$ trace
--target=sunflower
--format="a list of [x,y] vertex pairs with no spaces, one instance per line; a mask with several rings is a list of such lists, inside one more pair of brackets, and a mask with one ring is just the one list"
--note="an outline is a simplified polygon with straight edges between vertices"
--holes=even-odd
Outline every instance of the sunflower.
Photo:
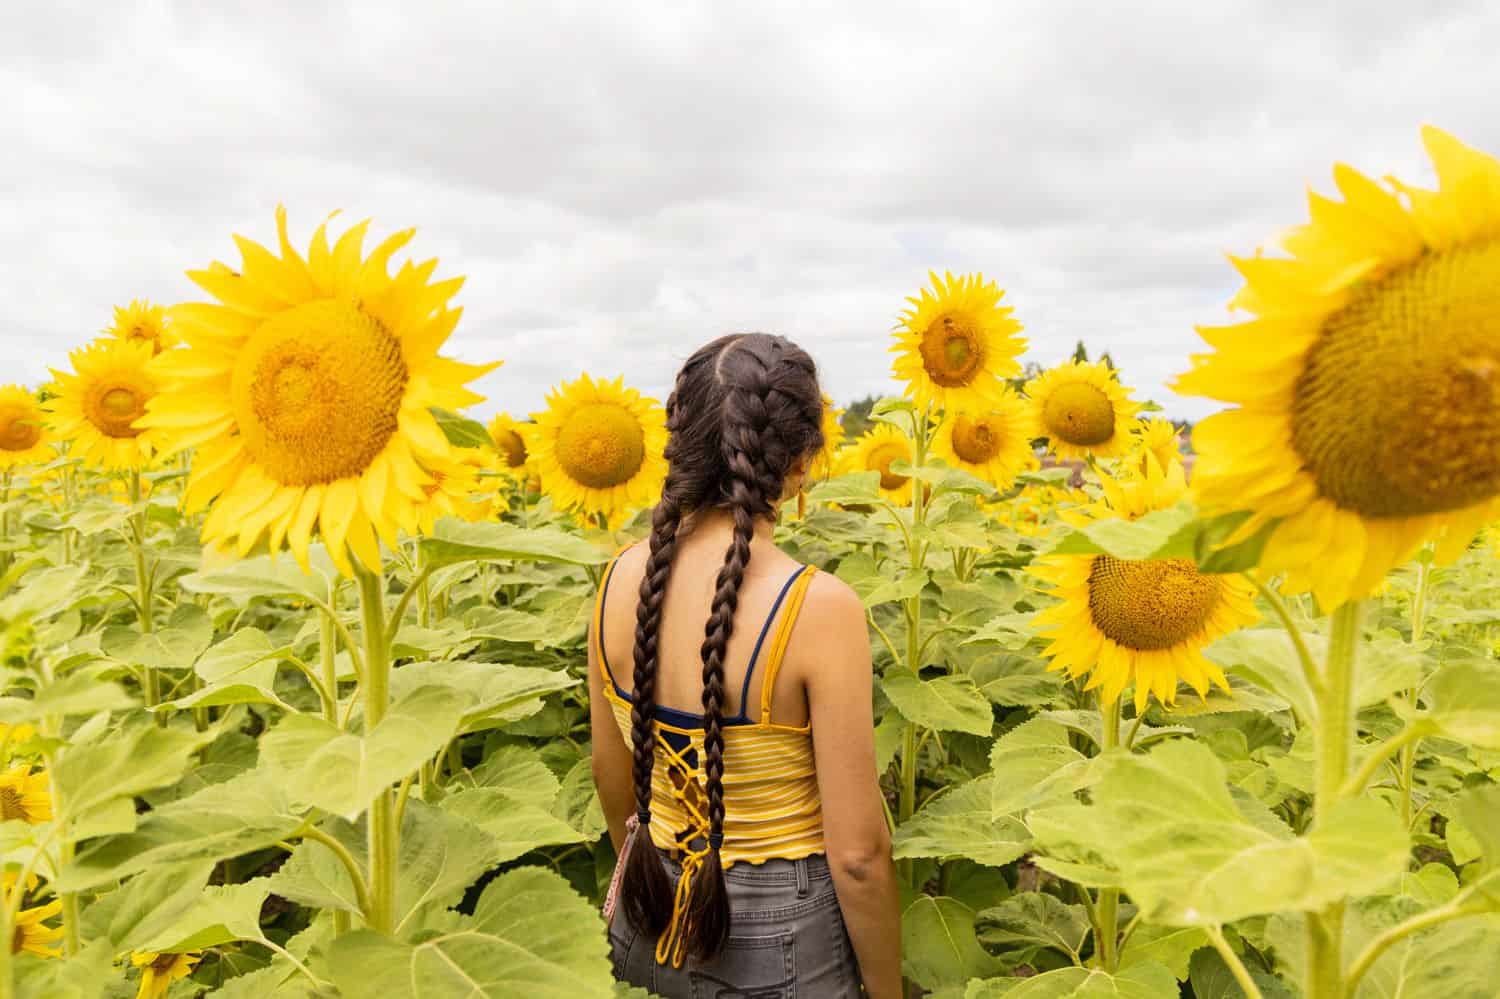
[[914,454],[911,438],[887,423],[879,423],[853,442],[842,449],[839,461],[839,472],[844,473],[875,471],[880,472],[879,485],[880,495],[897,504],[911,502],[912,488],[910,477],[893,472],[890,467],[896,461],[912,462]]
[[53,431],[60,437],[72,441],[72,454],[91,464],[112,470],[141,468],[155,455],[164,440],[160,431],[146,428],[138,422],[160,390],[158,378],[149,368],[153,350],[148,343],[101,339],[69,353],[73,373],[54,371],[58,394],[46,403]]
[[42,958],[61,958],[63,949],[53,945],[63,938],[64,932],[62,928],[48,927],[43,921],[57,915],[61,910],[61,900],[55,900],[45,905],[20,911],[16,915],[11,944],[11,954],[27,952]]
[[1285,572],[1285,590],[1313,592],[1324,609],[1367,594],[1425,541],[1437,539],[1440,560],[1458,557],[1480,526],[1500,515],[1500,326],[1494,322],[1500,297],[1500,163],[1430,126],[1422,134],[1439,182],[1437,190],[1382,186],[1345,165],[1333,170],[1342,202],[1310,194],[1311,220],[1280,240],[1286,255],[1233,260],[1247,283],[1231,304],[1253,314],[1247,322],[1198,330],[1215,351],[1193,356],[1193,369],[1176,380],[1177,391],[1235,404],[1197,424],[1195,490],[1205,511],[1253,510],[1244,533],[1274,521],[1260,561],[1265,569]]
[[165,308],[143,300],[132,300],[128,306],[114,308],[114,322],[103,331],[108,335],[127,341],[149,343],[154,354],[175,345],[177,340],[168,327]]
[[557,506],[589,514],[600,513],[611,519],[630,508],[653,505],[667,473],[663,454],[667,440],[664,411],[658,402],[624,386],[622,377],[612,381],[596,380],[586,373],[577,380],[554,388],[546,397],[547,409],[533,415],[534,424],[527,429],[527,450],[536,465],[543,489]]
[[362,249],[367,223],[352,226],[330,248],[325,223],[315,233],[305,260],[288,240],[284,210],[277,209],[279,255],[247,239],[235,237],[244,260],[237,274],[220,264],[188,275],[222,304],[192,303],[173,307],[170,320],[186,347],[162,353],[155,363],[167,385],[141,424],[171,432],[170,450],[198,449],[183,500],[189,514],[213,502],[203,528],[204,541],[245,554],[264,536],[273,554],[286,543],[304,567],[315,526],[340,570],[350,574],[349,550],[369,569],[379,566],[377,535],[393,547],[408,506],[423,502],[430,477],[422,465],[450,457],[451,447],[430,411],[434,407],[457,411],[481,399],[464,386],[496,365],[467,365],[437,355],[462,313],[448,305],[463,279],[431,280],[438,261],[402,264],[393,278],[388,261],[413,235],[409,229],[389,237],[365,256]]
[[46,462],[54,456],[46,429],[46,415],[42,406],[31,392],[18,385],[0,386],[0,469],[8,469],[20,465]]
[[832,473],[838,452],[845,438],[845,434],[841,421],[844,410],[836,408],[833,399],[824,393],[821,426],[823,446],[811,463],[808,472],[808,478],[814,480],[827,478]]
[[31,773],[30,765],[26,764],[12,769],[0,775],[0,821],[20,820],[35,825],[52,819],[52,805],[48,779],[45,772]]
[[985,281],[981,274],[939,277],[929,272],[933,288],[921,290],[920,297],[907,298],[913,307],[902,313],[892,352],[898,354],[893,363],[893,375],[906,383],[905,392],[921,408],[931,403],[948,410],[988,410],[998,397],[1006,378],[1021,373],[1017,358],[1024,350],[1027,342],[1017,335],[1023,326],[1011,317],[1012,309],[999,304],[1003,293],[993,281]]
[[201,958],[201,952],[193,951],[178,953],[132,952],[132,965],[143,968],[136,999],[162,999],[168,992],[173,981],[188,977]]
[[[1189,559],[1127,560],[1106,554],[1045,556],[1027,570],[1047,585],[1059,603],[1039,613],[1035,620],[1037,633],[1050,641],[1043,654],[1051,660],[1048,669],[1066,671],[1071,678],[1090,677],[1084,689],[1100,688],[1101,701],[1111,704],[1132,683],[1137,714],[1144,710],[1151,695],[1167,707],[1174,703],[1179,680],[1204,697],[1211,683],[1229,690],[1222,671],[1202,655],[1202,649],[1217,638],[1256,619],[1253,586],[1238,576],[1203,574]],[[1152,466],[1144,478],[1123,480],[1100,476],[1107,500],[1082,509],[1088,519],[1115,516],[1130,520],[1176,503],[1187,491],[1180,464],[1169,475]]]
[[1051,450],[1060,458],[1115,457],[1125,453],[1131,442],[1131,430],[1138,405],[1128,397],[1131,390],[1121,385],[1109,367],[1102,362],[1085,362],[1071,359],[1030,380],[1025,389],[1032,411],[1031,436],[1047,438]]
[[990,409],[983,413],[951,412],[938,428],[933,441],[934,453],[952,467],[964,470],[1002,489],[1008,488],[1034,458],[1030,443],[1029,422],[1024,402],[1006,385]]
[[517,471],[524,469],[528,461],[528,454],[524,434],[524,425],[514,420],[507,414],[502,412],[497,414],[487,426],[487,431],[502,462],[504,468]]
[[1136,438],[1131,446],[1138,464],[1135,470],[1144,476],[1146,469],[1146,462],[1154,460],[1158,468],[1165,472],[1182,461],[1177,428],[1171,421],[1157,417],[1139,420],[1134,432]]
[[411,534],[432,534],[435,522],[439,517],[452,516],[472,522],[486,519],[492,511],[492,504],[475,497],[481,490],[479,475],[492,464],[490,458],[481,448],[454,449],[453,456],[422,462],[429,480],[422,488],[424,498],[407,509],[402,528]]

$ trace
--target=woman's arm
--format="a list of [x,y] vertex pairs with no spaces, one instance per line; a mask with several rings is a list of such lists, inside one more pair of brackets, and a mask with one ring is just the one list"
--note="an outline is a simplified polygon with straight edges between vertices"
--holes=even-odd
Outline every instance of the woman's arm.
[[603,691],[604,680],[596,655],[595,623],[589,626],[587,668],[592,741],[591,762],[594,781],[613,845],[617,853],[622,848],[625,837],[625,822],[634,809],[633,774],[633,756],[620,731],[611,707]]
[[864,607],[855,593],[835,577],[815,577],[803,615],[820,622],[816,664],[807,670],[805,680],[823,814],[826,851],[838,899],[868,994],[875,999],[899,999],[901,992],[901,939],[898,891],[890,835],[877,778],[872,699],[872,664]]

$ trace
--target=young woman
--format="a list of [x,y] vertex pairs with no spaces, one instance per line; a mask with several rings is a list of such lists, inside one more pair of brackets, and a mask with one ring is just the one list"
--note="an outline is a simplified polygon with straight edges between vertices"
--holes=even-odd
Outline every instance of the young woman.
[[589,672],[595,782],[615,847],[625,854],[609,933],[616,977],[665,997],[839,998],[859,995],[895,999],[901,990],[899,909],[889,834],[875,771],[870,650],[862,602],[843,582],[799,564],[776,548],[771,537],[779,505],[797,493],[821,442],[822,396],[811,357],[783,337],[750,334],[720,338],[697,351],[683,366],[667,404],[669,474],[653,515],[650,541],[623,551],[604,575],[590,637]]

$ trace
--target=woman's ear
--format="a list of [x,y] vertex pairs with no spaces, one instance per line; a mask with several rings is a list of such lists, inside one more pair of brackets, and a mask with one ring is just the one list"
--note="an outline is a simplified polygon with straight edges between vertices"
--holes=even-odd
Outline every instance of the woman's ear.
[[784,479],[781,499],[786,500],[791,498],[801,491],[804,485],[811,460],[805,456],[797,459],[788,471]]

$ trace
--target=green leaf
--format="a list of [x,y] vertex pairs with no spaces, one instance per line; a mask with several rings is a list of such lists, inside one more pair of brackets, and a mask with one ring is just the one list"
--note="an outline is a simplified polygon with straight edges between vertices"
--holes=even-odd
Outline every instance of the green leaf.
[[330,947],[327,967],[336,985],[345,996],[402,996],[411,999],[445,999],[457,995],[477,999],[509,999],[521,995],[533,999],[607,999],[615,994],[604,926],[597,910],[572,890],[563,879],[549,871],[528,867],[502,874],[484,890],[471,917],[457,920],[454,930],[435,933],[414,944],[363,929],[340,937]]
[[268,879],[260,878],[245,883],[205,887],[195,904],[152,938],[142,943],[138,949],[162,953],[201,950],[237,940],[262,940],[259,922],[261,909],[269,892]]
[[872,471],[845,474],[828,479],[808,491],[809,503],[863,506],[879,502],[879,472]]
[[246,974],[240,974],[230,979],[219,988],[207,994],[214,999],[324,999],[326,992],[314,993],[308,979],[288,961],[279,957],[271,965]]
[[1099,766],[1070,745],[1067,728],[1060,723],[1043,718],[1033,718],[1007,733],[995,742],[991,752],[991,809],[995,817],[1020,813],[1046,803],[1070,800],[1076,792],[1088,786],[1096,779]]
[[1167,967],[1177,979],[1187,979],[1189,971],[1189,961],[1195,951],[1210,944],[1207,932],[1201,927],[1173,927],[1142,922],[1128,938],[1119,955],[1119,966],[1122,970],[1139,964],[1154,963]]
[[1488,784],[1467,789],[1460,794],[1456,803],[1456,812],[1468,830],[1475,839],[1484,860],[1484,869],[1488,872],[1500,871],[1500,784]]
[[105,999],[119,993],[111,991],[115,978],[112,967],[113,959],[108,941],[92,940],[77,954],[64,960],[37,959],[26,954],[15,959],[16,995],[24,997],[44,997],[48,999]]
[[[1246,999],[1246,994],[1235,979],[1232,972],[1217,952],[1209,949],[1199,951],[1192,956],[1190,963],[1189,977],[1196,999]],[[1293,999],[1293,993],[1278,979],[1254,968],[1249,968],[1252,978],[1261,991],[1263,999]]]
[[591,760],[586,756],[577,761],[565,777],[551,810],[552,814],[583,834],[585,841],[597,840],[608,828],[594,785]]
[[343,732],[322,718],[300,715],[289,715],[261,739],[261,759],[266,767],[280,771],[291,800],[352,819],[364,810],[378,793],[417,770],[457,733],[461,719],[473,703],[469,695],[443,687],[423,686],[415,689],[390,706],[386,715],[367,736]]
[[1220,638],[1205,649],[1205,655],[1231,675],[1237,675],[1285,700],[1304,724],[1311,724],[1317,717],[1314,697],[1291,640],[1284,630],[1278,629],[1242,629]]
[[993,713],[990,703],[969,677],[961,675],[947,675],[926,681],[905,670],[893,671],[882,678],[881,685],[885,694],[906,719],[923,728],[948,731],[959,731],[987,737],[993,729]]
[[1061,673],[1048,671],[1042,663],[1026,657],[1008,653],[984,656],[968,673],[979,688],[992,703],[1003,706],[1020,706],[1037,707],[1054,703],[1062,698],[1065,684]]
[[586,840],[585,835],[546,809],[512,797],[503,791],[490,788],[477,788],[456,792],[445,797],[440,804],[442,811],[461,818],[483,830],[491,837],[494,863],[509,861],[541,846],[582,842]]
[[107,655],[119,661],[161,670],[184,669],[190,666],[212,641],[213,627],[203,609],[192,604],[184,604],[175,610],[168,625],[157,631],[142,634],[135,626],[108,628],[101,638],[101,648]]
[[142,949],[141,944],[159,935],[196,904],[213,870],[212,862],[197,862],[183,865],[165,865],[153,868],[125,881],[121,886],[83,910],[83,933],[86,938],[107,937],[115,953]]
[[77,668],[40,688],[31,699],[8,697],[0,698],[0,722],[9,725],[36,724],[53,715],[75,715],[128,709],[139,703],[118,684],[102,677],[111,668],[97,665]]
[[187,592],[223,595],[244,601],[260,598],[289,597],[324,603],[329,601],[332,585],[338,578],[338,573],[321,545],[314,545],[310,550],[309,561],[312,572],[305,573],[290,555],[258,556],[241,560],[224,567],[183,575],[178,582]]
[[494,444],[483,424],[461,414],[437,407],[430,407],[430,411],[449,443],[458,448],[493,448]]
[[213,741],[219,733],[213,730],[198,732],[176,729],[160,729],[148,720],[138,717],[122,727],[116,735],[86,744],[73,746],[59,756],[51,776],[60,789],[69,819],[82,819],[90,811],[122,798],[127,798],[174,783],[188,770],[197,749]]
[[1064,954],[1079,955],[1090,930],[1090,924],[1082,905],[1067,905],[1052,895],[1036,891],[1018,893],[997,906],[980,911],[978,915],[980,941],[989,947],[1002,949],[1049,948]]
[[1143,755],[1109,754],[1102,780],[1092,788],[1093,805],[1059,805],[1033,811],[1026,821],[1040,844],[1061,843],[1086,862],[1099,862],[1114,872],[1147,921],[1176,926],[1220,925],[1259,913],[1314,910],[1353,894],[1366,894],[1398,878],[1407,865],[1408,839],[1398,819],[1382,801],[1366,798],[1340,802],[1314,831],[1299,839],[1249,797],[1237,800],[1228,791],[1224,766],[1204,745],[1185,740],[1172,740]]
[[972,909],[950,897],[936,897],[923,894],[917,897],[902,915],[902,944],[903,968],[906,975],[922,987],[930,990],[957,984],[998,971],[998,962],[980,947],[975,932],[975,916]]
[[[487,756],[471,773],[477,786],[491,788],[502,791],[515,800],[549,809],[556,800],[560,789],[560,782],[543,760],[537,748],[527,745],[502,746]],[[589,762],[581,758],[580,763]]]
[[454,518],[445,518],[436,524],[434,534],[420,541],[424,567],[431,569],[472,560],[494,561],[531,560],[559,562],[578,565],[596,565],[609,561],[610,555],[585,539],[553,527],[525,528],[514,524],[495,522],[468,523]]
[[[304,838],[278,870],[269,879],[270,890],[277,895],[297,904],[309,908],[360,914],[357,896],[347,869],[330,847],[314,839]],[[321,830],[339,841],[359,863],[362,874],[367,871],[367,847],[362,830],[341,819],[333,818],[322,824]],[[407,845],[403,836],[402,847],[404,851]]]
[[1048,554],[1109,554],[1121,559],[1134,560],[1150,560],[1176,558],[1195,559],[1194,542],[1199,526],[1193,507],[1186,502],[1168,509],[1155,511],[1134,521],[1118,520],[1098,520],[1081,527],[1074,527],[1049,550]]
[[1141,964],[1112,975],[1098,969],[1071,967],[1059,969],[1026,979],[1002,978],[970,983],[964,994],[965,999],[998,999],[1001,995],[1008,999],[1175,999],[1179,994],[1177,983],[1170,971],[1160,965]]
[[398,699],[414,694],[421,687],[439,687],[460,692],[473,702],[463,712],[460,722],[460,732],[478,731],[529,716],[541,709],[543,696],[576,686],[582,681],[562,671],[464,660],[407,664],[393,672],[391,680],[392,695]]
[[1441,735],[1485,749],[1500,749],[1500,666],[1468,660],[1453,663],[1440,669],[1429,679],[1421,694],[1425,710],[1418,715],[1432,724]]
[[264,703],[287,707],[274,692],[274,682],[279,659],[289,653],[289,648],[276,646],[263,631],[253,628],[244,628],[234,632],[230,637],[205,651],[194,665],[194,670],[204,683],[204,687],[170,703],[175,708],[241,703]]
[[1432,930],[1405,938],[1385,952],[1367,972],[1355,994],[1355,999],[1494,999],[1496,982],[1500,980],[1500,915],[1482,915],[1444,923]]
[[402,826],[396,900],[397,933],[409,927],[411,920],[427,910],[457,904],[466,889],[482,874],[508,859],[492,834],[446,810],[408,799]]
[[1028,832],[1020,822],[1010,817],[991,818],[991,786],[988,780],[980,778],[950,789],[929,802],[896,830],[894,837],[894,856],[898,859],[921,857],[951,858],[965,857],[985,865],[997,867],[1010,863],[1029,849],[1030,839]]

